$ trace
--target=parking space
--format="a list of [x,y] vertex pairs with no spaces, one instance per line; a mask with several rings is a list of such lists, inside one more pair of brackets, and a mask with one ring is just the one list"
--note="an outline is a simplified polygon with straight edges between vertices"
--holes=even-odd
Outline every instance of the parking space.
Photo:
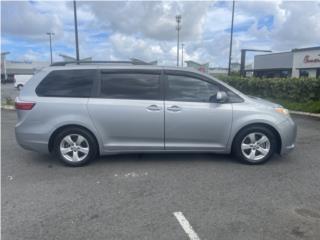
[[[240,164],[229,156],[209,154],[131,154],[102,157],[89,165],[81,168],[66,168],[52,157],[24,150],[16,144],[14,135],[15,111],[3,111],[2,116],[2,235],[2,239],[133,239],[198,239],[233,239],[242,240],[273,239],[320,239],[320,121],[303,118],[294,118],[298,125],[298,136],[296,149],[288,155],[281,157],[277,156],[265,165],[251,166]],[[189,228],[197,235],[189,235],[181,221]]]

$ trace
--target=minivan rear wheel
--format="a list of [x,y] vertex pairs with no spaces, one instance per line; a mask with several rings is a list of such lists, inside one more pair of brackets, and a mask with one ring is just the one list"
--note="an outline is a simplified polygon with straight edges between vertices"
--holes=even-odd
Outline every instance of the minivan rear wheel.
[[250,126],[240,131],[237,135],[234,142],[233,147],[233,151],[238,159],[245,163],[250,164],[260,164],[264,163],[269,160],[272,155],[274,154],[276,147],[277,142],[276,137],[273,132],[269,129],[263,126]]
[[95,158],[97,154],[97,145],[95,144],[95,140],[91,133],[81,128],[73,127],[63,129],[63,130],[56,135],[54,142],[54,153],[58,156],[61,161],[69,166],[77,167],[78,166],[82,166],[86,164]]

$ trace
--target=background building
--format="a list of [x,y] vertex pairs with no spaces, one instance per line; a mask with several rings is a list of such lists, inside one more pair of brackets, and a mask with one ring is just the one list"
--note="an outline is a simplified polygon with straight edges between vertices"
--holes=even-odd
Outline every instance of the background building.
[[320,77],[320,46],[312,48],[297,49],[292,49],[293,55],[293,63],[292,76],[295,77],[303,76],[308,77]]
[[185,62],[187,65],[187,67],[190,67],[202,72],[208,73],[209,67],[209,63],[207,63],[201,64],[194,61],[188,60],[190,61],[185,61]]
[[228,73],[228,68],[218,67],[212,67],[214,68],[209,68],[208,73],[212,75],[227,75]]
[[45,67],[49,66],[49,62],[35,61],[17,61],[7,60],[5,56],[9,54],[8,52],[6,53],[1,53],[1,82],[13,82],[15,78],[13,77],[16,75],[31,75]]
[[294,49],[290,51],[286,52],[275,53],[260,55],[256,55],[254,58],[254,75],[258,77],[320,77],[320,46],[317,47]]
[[232,62],[230,66],[231,72],[236,72],[236,73],[240,72],[240,68],[241,64],[237,62]]

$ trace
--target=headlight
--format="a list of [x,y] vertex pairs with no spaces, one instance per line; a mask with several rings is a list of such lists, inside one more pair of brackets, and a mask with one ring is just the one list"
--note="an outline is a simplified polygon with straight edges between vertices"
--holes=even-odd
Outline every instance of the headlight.
[[282,108],[283,107],[279,107],[275,108],[275,111],[282,114],[287,115],[289,115],[289,113],[288,109]]

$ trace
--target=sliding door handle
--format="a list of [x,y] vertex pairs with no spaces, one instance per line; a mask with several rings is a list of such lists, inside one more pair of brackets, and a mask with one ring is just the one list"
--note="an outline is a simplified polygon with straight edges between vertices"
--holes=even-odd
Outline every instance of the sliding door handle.
[[146,109],[150,111],[160,111],[161,109],[162,108],[158,106],[153,104],[153,105],[148,106]]
[[177,112],[181,111],[181,107],[177,106],[178,105],[174,105],[167,108],[168,111]]

